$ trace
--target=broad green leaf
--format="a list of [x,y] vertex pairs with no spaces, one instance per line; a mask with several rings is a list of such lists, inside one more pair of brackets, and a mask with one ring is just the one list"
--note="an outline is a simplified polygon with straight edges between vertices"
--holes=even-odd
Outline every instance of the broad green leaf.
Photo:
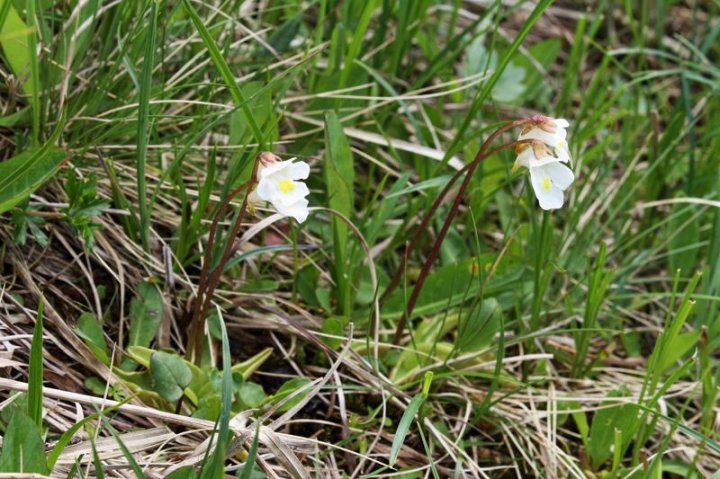
[[4,21],[0,29],[0,46],[2,46],[4,57],[8,63],[10,68],[16,77],[21,81],[25,94],[32,95],[32,86],[34,82],[30,81],[31,71],[31,57],[28,42],[28,35],[31,31],[30,27],[24,23],[13,6],[11,0],[0,0],[0,19],[2,19],[4,13]]
[[[513,62],[509,62],[501,74],[491,93],[493,99],[500,102],[511,103],[516,101],[521,98],[525,90],[525,82],[526,70]],[[480,36],[473,41],[468,48],[465,61],[462,67],[463,76],[470,76],[480,74],[487,71],[490,72],[496,69],[499,59],[497,52],[488,52],[484,44],[485,40],[484,36]]]
[[[622,441],[623,449],[629,444],[635,432],[638,421],[638,408],[635,404],[606,401],[601,405],[601,409],[596,411],[591,424],[588,446],[588,453],[593,467],[597,468],[607,461],[613,453],[612,448],[616,429],[622,432]],[[631,394],[625,386],[609,393],[608,398],[626,397]]]
[[245,407],[253,408],[257,407],[266,399],[266,395],[261,385],[251,382],[245,382],[238,389],[238,397]]
[[24,412],[16,411],[8,425],[4,435],[2,451],[0,455],[0,472],[15,472],[49,474],[47,465],[43,441],[38,427]]
[[[353,205],[353,198],[354,170],[353,159],[349,144],[337,115],[331,112],[326,114],[325,121],[325,174],[328,196],[328,206],[347,217],[352,219]],[[342,314],[349,314],[351,309],[351,281],[352,273],[350,269],[347,246],[348,242],[348,227],[345,222],[333,216],[332,221],[334,250],[335,254],[334,276],[337,286],[337,310]]]
[[109,359],[106,342],[101,324],[97,320],[94,314],[87,312],[82,314],[78,319],[78,323],[75,329],[76,333],[80,336],[95,355],[99,359],[105,364],[109,364]]
[[303,301],[310,307],[317,307],[319,303],[315,293],[317,288],[318,281],[320,273],[316,266],[311,264],[302,268],[295,277],[296,287]]
[[491,344],[495,335],[499,330],[501,310],[497,300],[490,298],[485,300],[477,307],[473,307],[463,319],[458,326],[457,333],[456,346],[459,352],[464,352],[481,350]]
[[190,369],[180,357],[174,354],[159,351],[154,353],[151,357],[150,362],[150,370],[152,378],[152,383],[154,390],[164,398],[171,402],[175,402],[182,397],[184,388],[190,384],[192,378],[192,374]]
[[156,335],[161,322],[163,311],[163,300],[162,295],[156,286],[150,283],[145,282],[138,285],[138,296],[132,299],[130,310],[131,321],[128,346],[135,346],[148,347],[151,343]]
[[[481,289],[482,284],[478,277],[480,264],[476,259],[470,258],[440,268],[429,275],[420,294],[415,308],[413,312],[413,317],[430,314],[444,310],[449,307],[456,306],[467,300],[476,298]],[[521,281],[523,277],[521,269],[513,269],[506,273],[499,273],[490,279],[484,289],[484,296],[494,296],[502,292],[511,291],[520,291]],[[401,317],[406,307],[407,294],[399,287],[388,299],[381,312],[383,319],[395,319]]]
[[196,410],[192,415],[192,417],[215,421],[219,416],[222,404],[220,394],[213,392],[213,393],[200,397]]
[[321,340],[330,347],[334,349],[339,348],[343,341],[341,338],[345,336],[345,327],[349,321],[344,317],[332,316],[325,319],[321,327],[321,332],[325,334],[338,337],[322,337]]
[[446,341],[433,340],[432,342],[417,343],[413,348],[405,349],[400,355],[395,366],[391,371],[389,376],[394,384],[404,384],[416,378],[422,367],[435,362],[442,362],[450,358],[451,354],[455,351],[454,345]]
[[47,146],[39,149],[28,150],[6,161],[0,163],[0,213],[4,213],[27,197],[54,175],[68,155],[65,151]]

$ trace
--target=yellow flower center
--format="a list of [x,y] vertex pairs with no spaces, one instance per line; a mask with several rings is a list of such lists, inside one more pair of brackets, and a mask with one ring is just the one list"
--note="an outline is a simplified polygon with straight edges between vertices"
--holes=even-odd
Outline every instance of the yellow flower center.
[[288,179],[284,179],[279,181],[278,186],[281,192],[284,193],[289,193],[293,191],[296,187],[293,180]]
[[545,177],[542,179],[541,186],[544,190],[548,191],[551,189],[552,183],[549,177]]

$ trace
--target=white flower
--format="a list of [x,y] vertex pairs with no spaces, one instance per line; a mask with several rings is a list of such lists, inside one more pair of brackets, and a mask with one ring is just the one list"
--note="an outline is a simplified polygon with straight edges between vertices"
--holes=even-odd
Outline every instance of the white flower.
[[525,167],[529,169],[532,186],[541,208],[548,210],[561,208],[564,201],[564,191],[574,182],[574,174],[563,162],[569,161],[569,156],[565,160],[552,154],[544,142],[536,139],[530,144],[519,144],[516,149],[518,156],[513,167],[513,172],[520,167]]
[[525,127],[521,133],[519,140],[539,140],[546,144],[551,150],[554,156],[559,160],[566,163],[570,161],[570,156],[568,146],[566,139],[567,133],[566,129],[569,125],[568,121],[564,119],[554,119],[546,117],[538,117],[537,121],[532,122]]
[[258,167],[257,176],[257,187],[248,195],[248,203],[251,211],[258,205],[269,201],[279,213],[295,218],[300,223],[304,222],[308,215],[308,202],[305,198],[309,193],[308,187],[301,181],[309,176],[310,168],[308,164],[302,161],[294,162],[295,158],[285,161],[281,161],[274,155],[265,153],[260,156],[261,163]]
[[532,166],[529,168],[532,187],[539,202],[541,208],[547,210],[558,209],[562,207],[564,200],[564,191],[571,185],[574,180],[574,174],[569,168],[561,163],[557,162],[547,163],[540,166]]

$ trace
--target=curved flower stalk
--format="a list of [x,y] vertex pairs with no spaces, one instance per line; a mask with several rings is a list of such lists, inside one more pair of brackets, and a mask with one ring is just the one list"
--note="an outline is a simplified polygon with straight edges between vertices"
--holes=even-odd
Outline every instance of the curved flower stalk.
[[258,168],[256,178],[257,182],[256,186],[250,193],[248,197],[248,209],[253,214],[256,207],[269,202],[281,214],[295,218],[299,223],[303,223],[308,215],[308,200],[304,198],[309,194],[309,188],[301,181],[308,178],[310,170],[309,166],[305,161],[294,162],[295,158],[281,162],[279,157],[266,151],[260,157],[260,164]]
[[528,168],[532,186],[541,208],[547,210],[560,209],[564,202],[564,191],[574,182],[574,175],[571,169],[564,164],[570,162],[570,156],[566,139],[566,128],[570,125],[566,120],[538,116],[524,126],[519,137],[516,149],[518,156],[513,167],[513,171],[521,167]]
[[[197,292],[191,307],[188,311],[190,322],[188,329],[186,356],[199,365],[201,357],[202,347],[201,339],[206,319],[212,300],[213,294],[218,285],[225,266],[233,252],[235,243],[231,240],[239,234],[247,211],[253,212],[256,204],[270,202],[280,213],[293,217],[301,223],[306,219],[308,211],[308,203],[305,196],[309,193],[305,184],[297,180],[308,178],[309,166],[304,162],[283,161],[271,152],[262,152],[257,155],[250,179],[230,192],[220,205],[213,217],[199,280]],[[215,267],[211,268],[212,257],[220,220],[230,207],[233,200],[242,192],[248,192],[244,197],[237,216],[230,230],[221,256]]]
[[[437,210],[458,180],[465,176],[441,228],[424,263],[406,306],[405,312],[397,323],[392,343],[398,345],[404,332],[408,318],[412,316],[415,305],[431,267],[438,255],[451,223],[458,212],[461,201],[477,167],[484,160],[506,149],[516,148],[518,155],[514,168],[527,167],[530,171],[532,184],[543,208],[552,209],[559,208],[563,201],[563,192],[575,180],[571,170],[562,164],[571,161],[566,140],[566,128],[570,125],[567,121],[538,115],[517,120],[503,125],[489,136],[481,146],[473,161],[455,173],[426,212],[407,246],[398,266],[380,300],[382,304],[399,284],[406,270],[406,262],[412,251],[423,246],[430,223]],[[491,150],[490,145],[505,132],[515,127],[522,127],[520,137],[515,141],[501,145]]]

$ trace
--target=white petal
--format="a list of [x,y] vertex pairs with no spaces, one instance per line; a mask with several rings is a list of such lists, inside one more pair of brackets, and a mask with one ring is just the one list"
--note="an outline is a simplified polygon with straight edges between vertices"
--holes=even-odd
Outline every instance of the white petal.
[[562,190],[552,183],[552,179],[546,171],[546,167],[530,168],[531,183],[536,196],[542,209],[548,210],[561,208],[564,200]]
[[535,189],[536,196],[538,200],[540,207],[545,210],[550,210],[559,209],[563,206],[564,198],[563,191],[556,187],[552,187],[549,191],[542,190],[542,191]]
[[550,133],[546,131],[536,127],[525,133],[519,136],[519,140],[533,139],[541,141],[545,143],[550,147],[554,147],[562,141],[564,141],[564,136],[561,137],[558,132],[563,130],[559,130],[554,133]]
[[556,126],[562,128],[567,128],[569,127],[569,123],[566,119],[560,118],[553,120]]
[[306,219],[309,213],[308,208],[308,201],[302,198],[301,200],[290,205],[284,206],[282,208],[278,208],[279,212],[287,216],[290,216],[296,219],[299,223],[303,223]]
[[568,163],[571,159],[568,148],[567,147],[567,143],[564,143],[559,146],[555,148],[555,154],[557,155],[557,159],[561,161],[561,162]]
[[538,159],[533,155],[532,159],[529,162],[528,168],[535,168],[549,164],[554,163],[558,163],[559,159],[552,156],[545,156]]
[[513,166],[513,170],[517,170],[518,168],[523,167],[529,168],[531,161],[535,160],[535,157],[532,148],[528,146],[519,153]]
[[260,168],[258,176],[261,178],[265,178],[276,175],[285,169],[292,165],[293,159],[283,161],[279,161]]
[[574,182],[574,174],[569,168],[561,163],[555,162],[541,167],[550,178],[554,186],[564,191]]
[[272,178],[261,177],[258,183],[256,190],[258,196],[263,200],[267,201],[271,201],[277,195],[278,191],[276,182],[271,179]]
[[310,168],[308,164],[303,161],[299,161],[288,166],[282,173],[290,179],[295,180],[303,180],[308,178],[310,172]]

